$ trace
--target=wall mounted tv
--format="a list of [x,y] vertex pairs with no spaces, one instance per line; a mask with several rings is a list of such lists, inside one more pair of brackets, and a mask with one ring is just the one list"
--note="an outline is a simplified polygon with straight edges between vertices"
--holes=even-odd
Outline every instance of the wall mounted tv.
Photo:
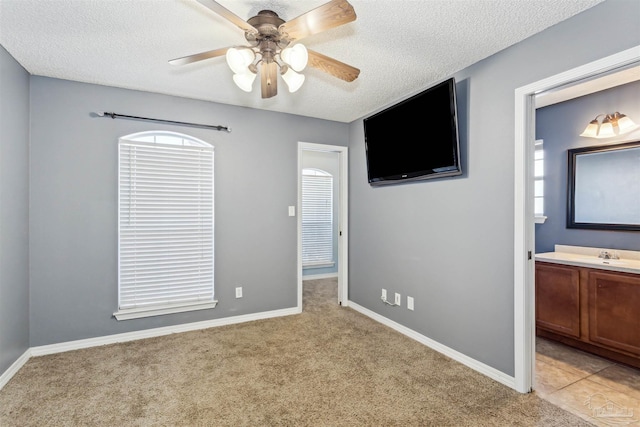
[[364,119],[364,127],[368,180],[371,186],[375,186],[462,175],[458,133],[455,79],[450,78],[403,101]]

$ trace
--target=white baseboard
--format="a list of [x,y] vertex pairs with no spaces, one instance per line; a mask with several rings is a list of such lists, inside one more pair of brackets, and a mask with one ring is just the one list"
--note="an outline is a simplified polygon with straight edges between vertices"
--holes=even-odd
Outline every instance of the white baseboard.
[[339,277],[337,272],[334,273],[317,274],[313,275],[305,275],[302,277],[303,281],[306,280],[313,280],[331,278],[335,278]]
[[[30,348],[5,371],[0,377],[0,391],[9,381],[32,356],[39,356],[92,347],[165,335],[247,322],[251,321],[297,314],[302,311],[299,307],[292,308],[204,321],[119,334],[34,347]],[[507,375],[489,366],[441,344],[391,320],[353,302],[349,300],[349,307],[451,358],[515,390],[515,378]]]
[[27,349],[7,370],[0,375],[0,391],[29,359],[31,357],[30,350],[31,349]]
[[425,336],[420,334],[415,331],[357,304],[349,300],[349,307],[411,338],[453,359],[488,377],[513,389],[516,389],[515,377],[509,376],[498,370],[463,354]]
[[30,348],[32,356],[39,356],[92,347],[166,335],[177,333],[247,322],[251,321],[297,314],[301,312],[301,308],[295,307],[293,308],[243,315],[211,320],[177,325],[124,333],[73,341],[34,347]]

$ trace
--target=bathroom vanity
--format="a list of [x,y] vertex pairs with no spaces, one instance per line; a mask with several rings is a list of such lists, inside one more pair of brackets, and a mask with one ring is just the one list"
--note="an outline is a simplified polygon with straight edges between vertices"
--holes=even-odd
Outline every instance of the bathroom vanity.
[[640,251],[618,251],[560,245],[556,245],[554,252],[536,254],[535,278],[536,312],[536,334],[607,358],[640,368]]

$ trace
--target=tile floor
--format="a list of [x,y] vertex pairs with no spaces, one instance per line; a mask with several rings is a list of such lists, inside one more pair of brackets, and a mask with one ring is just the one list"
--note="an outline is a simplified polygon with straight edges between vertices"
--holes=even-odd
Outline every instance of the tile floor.
[[640,369],[628,367],[570,347],[560,343],[538,337],[536,341],[536,361],[535,392],[541,397],[575,414],[597,426],[640,426]]

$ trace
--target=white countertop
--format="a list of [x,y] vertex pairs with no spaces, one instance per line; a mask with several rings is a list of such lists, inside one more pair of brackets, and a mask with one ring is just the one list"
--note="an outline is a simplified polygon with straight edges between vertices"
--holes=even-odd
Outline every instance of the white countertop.
[[[582,267],[593,268],[630,273],[640,274],[640,251],[630,251],[601,248],[578,247],[562,245],[555,245],[555,252],[538,253],[535,256],[536,261],[540,261],[559,264],[572,265]],[[601,250],[606,250],[611,253],[615,252],[621,257],[618,259],[605,259],[597,257]]]

